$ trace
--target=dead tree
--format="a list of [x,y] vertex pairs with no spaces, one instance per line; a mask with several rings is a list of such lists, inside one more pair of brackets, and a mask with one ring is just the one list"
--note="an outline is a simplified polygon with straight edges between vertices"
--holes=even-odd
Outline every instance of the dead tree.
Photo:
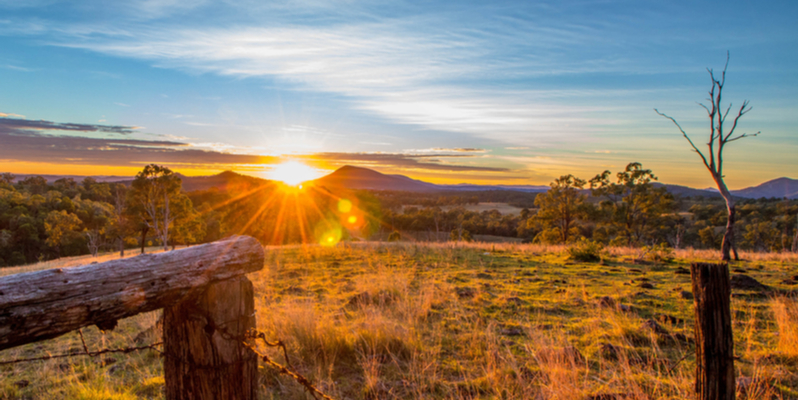
[[707,69],[712,82],[712,86],[709,93],[710,106],[701,103],[697,103],[707,111],[710,122],[710,128],[707,145],[709,153],[703,154],[676,120],[672,117],[655,110],[660,115],[670,120],[676,125],[693,149],[701,158],[706,168],[710,173],[721,195],[725,200],[728,213],[727,225],[721,248],[721,257],[723,261],[731,260],[730,251],[733,250],[735,260],[739,259],[735,244],[734,229],[736,216],[735,211],[735,201],[724,181],[723,168],[723,149],[726,144],[746,137],[755,136],[761,133],[760,131],[752,134],[745,133],[734,136],[734,132],[737,127],[740,118],[752,109],[749,105],[749,101],[745,100],[738,111],[729,130],[725,131],[724,124],[733,104],[728,105],[724,114],[722,110],[721,94],[724,86],[729,59],[729,53],[720,79],[716,79],[712,69]]

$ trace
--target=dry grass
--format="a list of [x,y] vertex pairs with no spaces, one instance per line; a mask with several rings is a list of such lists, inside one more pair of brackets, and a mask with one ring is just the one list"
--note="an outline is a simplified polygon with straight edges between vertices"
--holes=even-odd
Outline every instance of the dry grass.
[[770,302],[770,308],[776,320],[778,341],[777,348],[779,352],[786,356],[797,358],[798,354],[798,303],[796,297],[792,298],[780,296],[776,296]]
[[[567,259],[563,247],[527,244],[435,243],[357,243],[330,248],[311,246],[268,247],[265,270],[249,275],[255,286],[258,328],[272,337],[287,342],[291,364],[328,394],[341,399],[584,399],[601,398],[652,399],[691,399],[694,377],[694,348],[679,335],[693,336],[693,302],[681,298],[679,290],[690,290],[690,277],[674,273],[696,257],[704,260],[705,254],[677,251],[675,264],[630,265],[628,261],[637,249],[611,249],[604,263],[575,263]],[[762,298],[735,291],[732,306],[738,374],[743,384],[739,398],[797,398],[797,298]],[[1,367],[0,399],[29,397],[105,399],[163,398],[160,360],[152,354],[119,356],[113,365],[80,359]],[[734,265],[765,284],[784,291],[798,288],[783,281],[797,273],[797,263],[785,256],[751,256]],[[119,329],[105,336],[93,329],[85,329],[92,345],[130,345],[137,333],[155,324],[156,313],[123,320]],[[267,368],[260,371],[260,398],[308,399],[301,386]],[[63,351],[80,344],[75,333],[56,339],[1,352],[0,359]],[[667,333],[658,334],[643,325],[664,313],[675,321],[658,320]],[[633,309],[626,312],[598,301],[604,295]],[[283,355],[273,349],[261,349],[282,363]],[[640,279],[647,279],[655,289],[639,288]],[[14,384],[25,378],[31,385],[21,388]],[[151,333],[146,342],[157,339]]]

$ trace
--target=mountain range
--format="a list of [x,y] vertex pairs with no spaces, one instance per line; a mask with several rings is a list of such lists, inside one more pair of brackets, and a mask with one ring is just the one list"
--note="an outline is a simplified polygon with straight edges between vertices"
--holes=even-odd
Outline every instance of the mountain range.
[[[505,190],[533,193],[546,192],[550,187],[545,185],[478,185],[474,184],[440,185],[417,180],[401,175],[384,174],[367,168],[351,166],[344,166],[329,174],[310,182],[315,185],[331,188],[341,187],[350,189],[407,191],[414,192],[474,191]],[[240,174],[230,171],[226,171],[219,174],[208,176],[181,176],[184,190],[189,191],[216,188],[224,190],[228,188],[273,183],[272,181]],[[798,198],[798,180],[785,177],[771,180],[756,186],[730,191],[735,197],[752,199],[763,198]],[[719,196],[716,190],[691,188],[686,186],[658,183],[654,186],[662,186],[675,195],[713,197]],[[134,178],[119,176],[92,176],[100,182],[129,182]],[[85,176],[43,175],[50,183],[61,178],[72,178],[80,182]],[[18,181],[34,175],[16,175]]]

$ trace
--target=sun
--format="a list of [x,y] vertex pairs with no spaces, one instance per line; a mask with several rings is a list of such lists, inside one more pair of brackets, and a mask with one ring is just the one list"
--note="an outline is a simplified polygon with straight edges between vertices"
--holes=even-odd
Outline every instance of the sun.
[[296,186],[303,182],[314,179],[318,176],[317,171],[307,165],[294,161],[290,161],[281,164],[275,165],[273,169],[269,174],[271,179],[281,181],[290,186]]

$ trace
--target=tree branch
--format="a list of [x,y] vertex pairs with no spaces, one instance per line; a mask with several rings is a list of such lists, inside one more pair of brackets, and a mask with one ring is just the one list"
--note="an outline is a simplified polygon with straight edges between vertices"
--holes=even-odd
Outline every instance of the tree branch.
[[708,163],[706,157],[699,150],[684,130],[674,118],[658,111],[658,110],[654,108],[654,111],[658,114],[672,121],[679,129],[683,135],[690,144],[696,153],[700,156],[704,163],[707,169],[711,168]]

